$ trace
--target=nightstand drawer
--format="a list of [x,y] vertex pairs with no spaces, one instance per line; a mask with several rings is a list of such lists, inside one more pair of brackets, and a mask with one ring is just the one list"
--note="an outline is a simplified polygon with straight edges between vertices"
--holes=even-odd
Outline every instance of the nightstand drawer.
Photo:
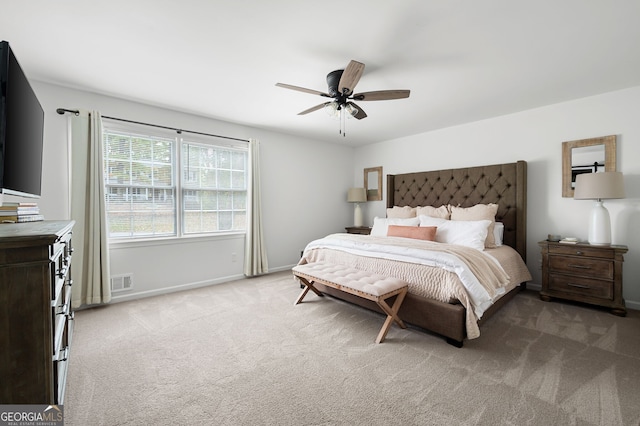
[[613,280],[614,276],[614,263],[611,261],[588,258],[561,256],[557,256],[549,255],[549,266],[550,272],[557,272],[600,279]]
[[567,293],[571,293],[582,296],[590,296],[609,300],[613,300],[613,282],[599,281],[599,280],[561,275],[551,274],[549,277],[549,290],[555,291],[559,291]]
[[345,230],[350,234],[356,234],[369,235],[371,231],[371,227],[367,227],[361,226],[363,227],[346,227]]
[[548,248],[549,254],[580,256],[608,259],[614,259],[615,252],[611,250],[603,250],[598,248],[586,247],[584,245],[560,244],[551,245],[551,243]]

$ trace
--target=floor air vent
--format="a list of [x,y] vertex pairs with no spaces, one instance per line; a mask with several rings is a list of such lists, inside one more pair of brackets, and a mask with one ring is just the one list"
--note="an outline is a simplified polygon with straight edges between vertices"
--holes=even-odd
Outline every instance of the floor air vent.
[[112,276],[110,281],[111,283],[111,292],[117,292],[129,290],[132,288],[132,274],[126,274],[124,275]]

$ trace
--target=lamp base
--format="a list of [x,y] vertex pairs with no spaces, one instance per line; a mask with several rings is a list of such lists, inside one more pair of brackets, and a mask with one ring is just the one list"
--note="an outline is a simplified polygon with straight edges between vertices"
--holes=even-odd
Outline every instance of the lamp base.
[[604,206],[602,200],[597,200],[594,205],[591,214],[589,226],[589,231],[588,242],[593,245],[611,245],[611,230],[610,217],[608,211]]
[[355,204],[354,215],[354,226],[357,227],[362,227],[363,225],[363,218],[362,211],[358,203]]

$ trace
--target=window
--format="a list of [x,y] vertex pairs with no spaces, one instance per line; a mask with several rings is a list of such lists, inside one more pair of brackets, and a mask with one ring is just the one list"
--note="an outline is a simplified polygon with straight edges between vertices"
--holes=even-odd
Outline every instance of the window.
[[246,226],[247,168],[247,152],[193,143],[182,143],[182,170],[183,180],[182,191],[184,219],[183,229],[185,234],[208,232],[236,230],[245,230]]
[[193,140],[174,136],[167,132],[142,132],[134,127],[128,128],[119,123],[111,124],[105,120],[103,134],[106,211],[109,236],[114,239],[121,239],[180,236],[226,232],[241,232],[246,231],[248,170],[248,154],[246,146],[220,146],[204,140]]

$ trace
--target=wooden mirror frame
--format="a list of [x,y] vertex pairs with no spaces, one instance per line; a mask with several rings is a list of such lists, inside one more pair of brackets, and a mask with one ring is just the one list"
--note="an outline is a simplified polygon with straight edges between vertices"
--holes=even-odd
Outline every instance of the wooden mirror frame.
[[574,190],[571,185],[572,183],[572,149],[589,146],[604,145],[605,159],[605,171],[616,171],[616,135],[610,135],[608,136],[563,142],[562,147],[562,197],[574,197]]
[[[364,170],[364,186],[366,191],[367,197],[367,201],[377,201],[382,200],[382,178],[383,170],[382,165],[378,167],[366,168]],[[377,191],[375,192],[369,189],[369,173],[377,173]]]

